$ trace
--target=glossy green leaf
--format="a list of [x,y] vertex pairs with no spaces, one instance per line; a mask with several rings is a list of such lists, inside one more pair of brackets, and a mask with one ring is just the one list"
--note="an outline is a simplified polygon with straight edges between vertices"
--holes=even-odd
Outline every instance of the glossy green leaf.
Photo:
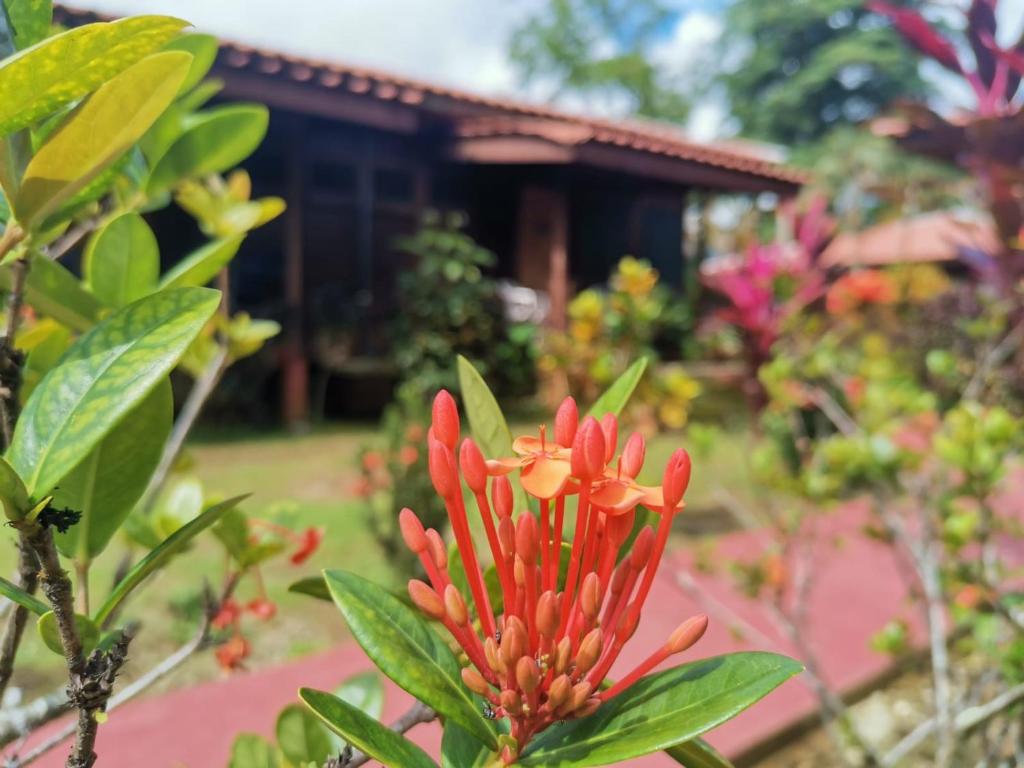
[[107,616],[139,585],[150,575],[166,564],[168,560],[178,553],[194,538],[215,523],[227,512],[239,504],[247,496],[237,496],[209,508],[199,516],[176,531],[135,565],[132,569],[114,588],[104,603],[95,613],[93,619],[98,625],[102,625]]
[[320,767],[333,752],[333,745],[327,731],[318,718],[313,715],[305,708],[296,703],[283,708],[277,719],[275,729],[278,746],[286,759],[293,765],[304,765],[311,762]]
[[83,276],[88,289],[102,302],[109,307],[118,308],[131,303],[151,293],[156,289],[160,270],[160,256],[156,238],[149,226],[138,213],[128,212],[117,216],[107,222],[90,237],[83,255]]
[[34,324],[33,330],[42,329],[46,334],[30,347],[25,347],[19,337],[19,347],[27,352],[22,374],[22,383],[19,393],[22,405],[27,402],[35,388],[49,371],[54,367],[72,343],[71,331],[51,318],[41,318]]
[[24,480],[32,498],[41,498],[86,457],[129,411],[136,407],[168,373],[217,308],[220,294],[209,289],[191,288],[158,292],[114,313],[77,340],[55,369],[46,375],[29,400],[19,420],[7,458]]
[[42,616],[50,610],[48,605],[25,591],[21,587],[0,576],[0,595],[23,607],[32,613],[38,616]]
[[291,593],[304,595],[327,601],[332,601],[332,597],[322,576],[315,576],[301,579],[289,585],[288,590]]
[[52,0],[3,0],[7,15],[14,30],[15,43],[18,50],[23,50],[39,42],[49,34],[53,13]]
[[[52,610],[48,610],[37,619],[37,630],[45,645],[54,653],[63,654],[63,647],[55,615]],[[75,622],[78,636],[82,645],[83,653],[88,656],[100,641],[100,632],[96,624],[87,616],[75,614]]]
[[473,437],[486,457],[503,457],[512,455],[512,437],[504,415],[495,397],[482,377],[469,360],[460,354],[457,363],[460,393]]
[[20,190],[12,205],[16,218],[27,228],[34,228],[66,201],[83,189],[134,145],[172,101],[188,70],[191,58],[183,52],[165,52],[147,57],[103,85],[68,116],[36,153],[27,166]]
[[667,749],[666,753],[674,760],[687,768],[734,768],[733,764],[703,739],[697,738]]
[[544,732],[528,746],[519,762],[523,766],[578,767],[605,765],[627,760],[687,742],[735,716],[802,670],[801,665],[789,658],[769,653],[736,653],[685,664],[644,678],[600,708],[594,715]]
[[185,257],[165,274],[160,281],[160,289],[190,286],[202,286],[211,282],[223,268],[227,267],[238,251],[245,236],[240,235],[211,241]]
[[404,737],[365,714],[359,709],[330,694],[303,687],[300,691],[300,697],[306,704],[326,725],[352,745],[383,764],[397,768],[437,768],[437,764],[420,748]]
[[187,25],[185,21],[163,16],[139,16],[106,23],[91,24],[72,29],[45,40],[0,63],[0,135],[8,134],[31,125],[41,118],[86,95],[161,47]]
[[441,748],[441,768],[491,768],[496,765],[500,765],[496,752],[465,731],[455,723],[447,723],[444,729]]
[[591,407],[587,414],[599,419],[609,413],[618,416],[628,402],[644,374],[648,364],[648,358],[641,358],[633,363],[597,400]]
[[447,718],[460,724],[475,736],[491,746],[496,746],[496,735],[492,723],[483,717],[478,703],[461,681],[459,664],[449,648],[413,611],[381,587],[354,574],[342,571],[327,571],[324,576],[327,586],[357,641],[381,671],[413,696],[425,702]]
[[184,121],[182,133],[155,163],[147,187],[150,193],[171,188],[179,181],[225,171],[234,167],[254,152],[266,135],[270,114],[265,106],[252,104],[233,104],[214,108],[189,117]]
[[[50,317],[76,331],[86,331],[96,324],[101,312],[101,306],[95,297],[83,288],[75,276],[60,264],[42,256],[33,257],[26,281],[25,299],[29,306],[44,316]],[[0,288],[7,292],[11,286],[11,264],[0,266]]]
[[3,506],[6,517],[11,521],[21,519],[30,508],[27,491],[21,478],[11,465],[4,459],[0,457],[0,502]]
[[190,33],[181,35],[173,39],[163,49],[170,50],[184,51],[192,56],[192,62],[187,76],[181,87],[181,92],[186,92],[197,86],[208,73],[215,61],[220,46],[215,36],[207,34]]
[[81,562],[89,562],[102,552],[144,492],[159,462],[173,423],[173,399],[169,380],[165,379],[101,441],[97,447],[65,477],[60,480],[54,492],[54,504],[59,507],[67,507],[83,512],[80,522],[55,538],[62,553]]
[[236,737],[232,747],[228,768],[279,768],[280,764],[275,748],[265,739],[257,734],[243,733]]
[[373,671],[369,671],[352,676],[345,680],[335,692],[336,696],[350,705],[355,707],[370,717],[378,720],[383,713],[384,691],[380,675]]

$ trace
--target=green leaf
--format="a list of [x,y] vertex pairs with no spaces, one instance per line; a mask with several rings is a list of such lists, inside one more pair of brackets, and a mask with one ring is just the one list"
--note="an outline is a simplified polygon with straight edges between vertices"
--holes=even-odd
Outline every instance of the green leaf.
[[275,728],[278,746],[286,759],[295,766],[313,762],[318,766],[325,762],[333,750],[333,745],[327,731],[318,719],[312,715],[301,705],[293,704],[284,708],[278,716]]
[[461,396],[472,434],[485,456],[492,457],[512,456],[512,437],[504,415],[494,395],[480,374],[464,356],[459,355],[457,361],[459,383]]
[[327,571],[324,575],[328,588],[360,645],[381,671],[410,694],[432,707],[445,717],[458,723],[490,746],[497,747],[496,736],[492,723],[483,718],[480,706],[461,681],[460,665],[446,644],[410,609],[380,586],[353,574],[342,571]]
[[185,257],[164,275],[159,284],[161,289],[190,286],[203,286],[212,281],[222,269],[226,267],[234,257],[244,239],[244,235],[240,235],[211,241]]
[[87,563],[101,553],[128,516],[148,485],[151,475],[158,465],[173,422],[173,398],[169,380],[165,379],[132,411],[122,420],[79,465],[60,481],[54,493],[54,504],[59,507],[68,507],[82,512],[81,521],[55,537],[61,553]]
[[12,205],[16,217],[25,227],[32,229],[63,203],[84,188],[132,147],[172,101],[188,70],[191,58],[181,51],[155,54],[139,62],[102,86],[70,114],[42,146],[28,164],[20,190]]
[[53,13],[52,0],[4,0],[4,4],[9,19],[14,29],[15,43],[18,50],[23,50],[35,44],[43,39],[49,34]]
[[518,764],[524,766],[570,766],[579,767],[605,765],[627,760],[687,742],[735,716],[802,670],[801,665],[789,658],[769,653],[736,653],[685,664],[644,678],[598,709],[594,715],[544,732],[528,746]]
[[629,400],[640,381],[648,365],[648,358],[641,358],[633,363],[597,400],[591,407],[588,414],[598,419],[609,413],[619,415]]
[[445,724],[441,748],[441,768],[488,768],[497,764],[497,753],[488,747],[456,724],[451,722]]
[[173,39],[165,46],[164,50],[184,51],[192,56],[192,62],[187,76],[182,84],[180,91],[182,93],[186,92],[197,86],[208,73],[214,62],[220,46],[215,36],[207,34],[190,33],[181,35]]
[[[48,610],[37,619],[37,629],[42,640],[49,649],[59,655],[63,655],[63,647],[55,615],[52,610]],[[96,624],[87,616],[75,614],[75,623],[84,654],[88,655],[97,645],[100,639],[100,633]]]
[[262,141],[268,128],[269,112],[265,106],[252,104],[233,104],[216,108],[185,118],[183,132],[156,161],[147,184],[147,190],[151,193],[168,189],[184,179],[201,177],[214,173],[219,173],[234,167],[250,155]]
[[49,372],[30,397],[19,420],[7,458],[24,480],[33,499],[42,497],[87,456],[124,417],[151,392],[168,373],[217,308],[220,298],[218,292],[198,287],[159,292],[115,312],[82,337],[69,350],[56,368]]
[[364,713],[359,709],[330,694],[303,687],[300,691],[300,697],[313,712],[331,729],[355,747],[384,765],[399,768],[437,768],[437,764],[421,749],[410,741]]
[[322,575],[313,577],[307,577],[294,582],[288,587],[288,591],[295,594],[300,594],[331,602],[333,600]]
[[22,374],[22,383],[19,393],[22,405],[26,402],[45,375],[54,367],[72,343],[71,331],[51,318],[41,318],[33,325],[33,331],[41,331],[45,334],[31,348],[26,345],[21,337],[17,342],[27,353]]
[[32,613],[38,616],[42,616],[50,610],[48,605],[32,595],[31,595],[15,584],[0,576],[0,595],[23,607]]
[[199,516],[176,531],[142,559],[114,588],[104,603],[94,615],[94,621],[101,626],[107,616],[148,576],[164,566],[169,559],[179,552],[194,538],[215,523],[227,512],[247,497],[243,495],[232,498],[211,507]]
[[20,476],[6,460],[0,457],[0,502],[3,506],[6,517],[11,521],[21,519],[30,508],[27,490]]
[[159,250],[155,235],[142,217],[133,211],[113,217],[90,237],[83,256],[83,275],[89,290],[108,307],[119,308],[150,294],[156,289],[160,267]]
[[671,758],[686,768],[734,768],[733,764],[703,739],[697,738],[669,748],[665,751]]
[[383,712],[384,691],[380,676],[376,672],[368,671],[353,676],[345,680],[335,693],[338,698],[355,707],[370,717],[378,720]]
[[[26,302],[35,310],[77,331],[86,331],[97,323],[102,307],[94,296],[85,290],[74,275],[60,264],[42,256],[37,256],[32,259],[26,280],[25,295]],[[0,288],[8,292],[11,287],[11,265],[2,265],[0,269]]]
[[237,736],[233,744],[228,768],[279,768],[280,764],[274,747],[265,739],[257,734],[244,733]]
[[0,63],[0,136],[29,126],[39,119],[84,96],[162,46],[187,25],[183,20],[163,16],[139,16],[111,22],[85,25],[54,36]]

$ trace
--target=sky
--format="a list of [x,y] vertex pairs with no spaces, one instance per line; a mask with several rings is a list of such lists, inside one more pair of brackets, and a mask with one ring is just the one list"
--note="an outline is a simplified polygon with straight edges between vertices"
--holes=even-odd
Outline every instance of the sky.
[[[68,5],[114,14],[166,13],[190,20],[198,29],[250,44],[312,57],[360,64],[491,95],[514,96],[536,101],[547,95],[543,88],[523,89],[506,52],[511,31],[547,0],[286,0],[66,0]],[[654,55],[675,71],[685,72],[698,64],[698,53],[714,45],[722,29],[718,14],[726,0],[670,0],[680,9],[673,23],[667,26]],[[697,139],[712,139],[721,132],[726,115],[721,104],[711,100],[698,105],[687,129]],[[1024,18],[1024,0],[1002,0],[1000,13],[1010,34],[1018,33]],[[565,106],[578,109],[584,106],[570,102]]]

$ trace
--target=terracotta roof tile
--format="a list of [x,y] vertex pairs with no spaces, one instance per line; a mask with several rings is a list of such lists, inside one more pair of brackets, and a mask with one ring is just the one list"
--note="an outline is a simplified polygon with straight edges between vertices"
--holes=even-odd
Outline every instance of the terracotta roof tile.
[[[358,66],[351,66],[263,49],[221,39],[219,63],[234,70],[251,70],[265,76],[279,77],[329,88],[345,87],[349,92],[425,107],[428,95],[453,107],[495,111],[497,115],[468,116],[461,121],[456,117],[458,131],[482,131],[488,124],[492,131],[504,131],[510,135],[540,135],[546,138],[588,136],[587,140],[735,171],[796,187],[808,181],[807,173],[746,153],[689,140],[672,127],[636,121],[615,121],[584,116],[515,100],[491,97]],[[101,14],[65,7],[56,8],[56,20],[69,25],[82,24],[105,19]],[[568,143],[580,143],[578,137]]]

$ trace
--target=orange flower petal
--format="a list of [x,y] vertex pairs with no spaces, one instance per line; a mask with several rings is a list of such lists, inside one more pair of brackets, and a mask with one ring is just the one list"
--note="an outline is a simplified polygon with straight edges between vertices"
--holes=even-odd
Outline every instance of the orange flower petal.
[[558,495],[565,487],[569,479],[571,471],[571,464],[564,460],[539,457],[523,470],[520,480],[523,489],[532,496],[539,499],[550,499]]
[[[661,512],[664,505],[664,498],[661,486],[646,486],[638,485],[637,488],[643,493],[643,497],[639,503],[655,512]],[[685,503],[681,499],[676,508],[677,511],[685,507]]]
[[613,481],[602,485],[591,493],[590,499],[592,504],[612,514],[622,514],[634,508],[645,496],[645,492],[638,487],[617,481]]
[[[513,450],[518,454],[531,454],[542,453],[546,447],[539,438],[532,436],[521,436],[516,438],[513,443]],[[555,447],[552,442],[551,447]]]
[[518,458],[511,458],[493,459],[485,461],[487,474],[491,476],[502,475],[506,475],[519,468],[524,466],[532,461],[530,458],[516,457]]

